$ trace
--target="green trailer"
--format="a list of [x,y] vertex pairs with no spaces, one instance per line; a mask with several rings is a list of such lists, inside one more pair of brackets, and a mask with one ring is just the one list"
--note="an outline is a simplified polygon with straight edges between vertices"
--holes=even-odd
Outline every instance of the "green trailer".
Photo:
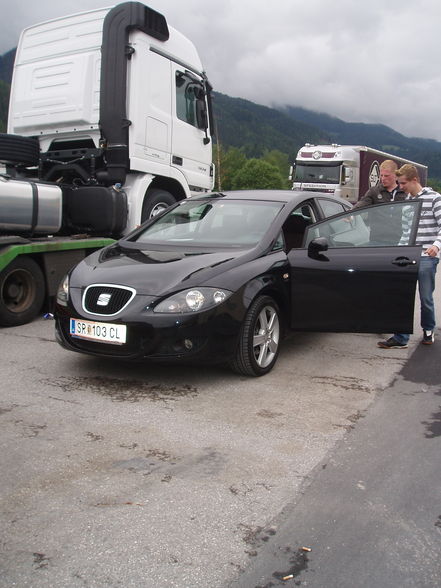
[[18,236],[0,236],[0,327],[11,327],[20,325],[30,322],[42,312],[50,312],[52,303],[60,282],[68,271],[81,260],[89,254],[114,242],[112,238],[94,237],[88,237],[83,235],[26,238]]

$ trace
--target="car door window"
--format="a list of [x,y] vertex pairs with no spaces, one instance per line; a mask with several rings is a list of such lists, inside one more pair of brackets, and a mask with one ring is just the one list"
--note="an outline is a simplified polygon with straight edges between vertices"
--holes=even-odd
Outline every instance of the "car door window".
[[311,241],[319,237],[325,238],[329,248],[352,247],[369,247],[402,246],[412,245],[414,241],[421,203],[417,201],[401,201],[352,210],[344,214],[329,218],[307,229],[305,245],[308,246]]
[[316,221],[316,216],[311,204],[305,203],[293,210],[284,223],[282,229],[285,246],[285,251],[287,252],[293,248],[297,248],[301,247],[306,228]]
[[347,209],[343,204],[332,200],[324,199],[319,199],[318,202],[322,210],[325,217],[328,217],[345,212]]

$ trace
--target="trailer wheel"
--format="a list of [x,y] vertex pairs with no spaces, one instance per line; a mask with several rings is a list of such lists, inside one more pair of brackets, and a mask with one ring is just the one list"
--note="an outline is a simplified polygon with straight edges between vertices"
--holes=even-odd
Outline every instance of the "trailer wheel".
[[26,137],[12,134],[0,133],[0,161],[6,163],[19,164],[27,166],[31,166],[38,165],[40,152],[38,139],[31,137]]
[[43,274],[39,266],[33,259],[24,256],[23,259],[19,257],[10,263],[0,274],[0,326],[7,327],[11,327],[21,325],[29,322],[33,320],[41,310],[45,296],[45,283]]
[[147,192],[143,205],[141,218],[141,222],[144,222],[160,213],[171,205],[175,204],[176,200],[172,194],[167,191],[160,189],[152,189]]

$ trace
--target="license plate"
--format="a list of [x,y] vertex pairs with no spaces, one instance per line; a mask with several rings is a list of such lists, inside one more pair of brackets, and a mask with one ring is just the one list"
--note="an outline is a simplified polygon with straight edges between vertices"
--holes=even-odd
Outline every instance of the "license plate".
[[78,338],[105,342],[119,345],[126,343],[126,339],[127,329],[126,325],[106,323],[80,320],[71,318],[70,321],[70,335]]

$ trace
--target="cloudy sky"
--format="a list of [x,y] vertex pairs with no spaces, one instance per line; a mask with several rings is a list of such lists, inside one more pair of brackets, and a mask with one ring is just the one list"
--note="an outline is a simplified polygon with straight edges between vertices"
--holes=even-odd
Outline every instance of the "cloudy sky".
[[[441,140],[441,0],[371,0],[364,2],[357,0],[307,0],[144,0],[153,8],[163,13],[171,26],[181,31],[195,43],[211,82],[217,91],[269,106],[288,104],[328,113],[350,122],[383,123],[406,135]],[[0,55],[16,46],[21,29],[37,22],[80,11],[112,5],[104,0],[0,0]]]

